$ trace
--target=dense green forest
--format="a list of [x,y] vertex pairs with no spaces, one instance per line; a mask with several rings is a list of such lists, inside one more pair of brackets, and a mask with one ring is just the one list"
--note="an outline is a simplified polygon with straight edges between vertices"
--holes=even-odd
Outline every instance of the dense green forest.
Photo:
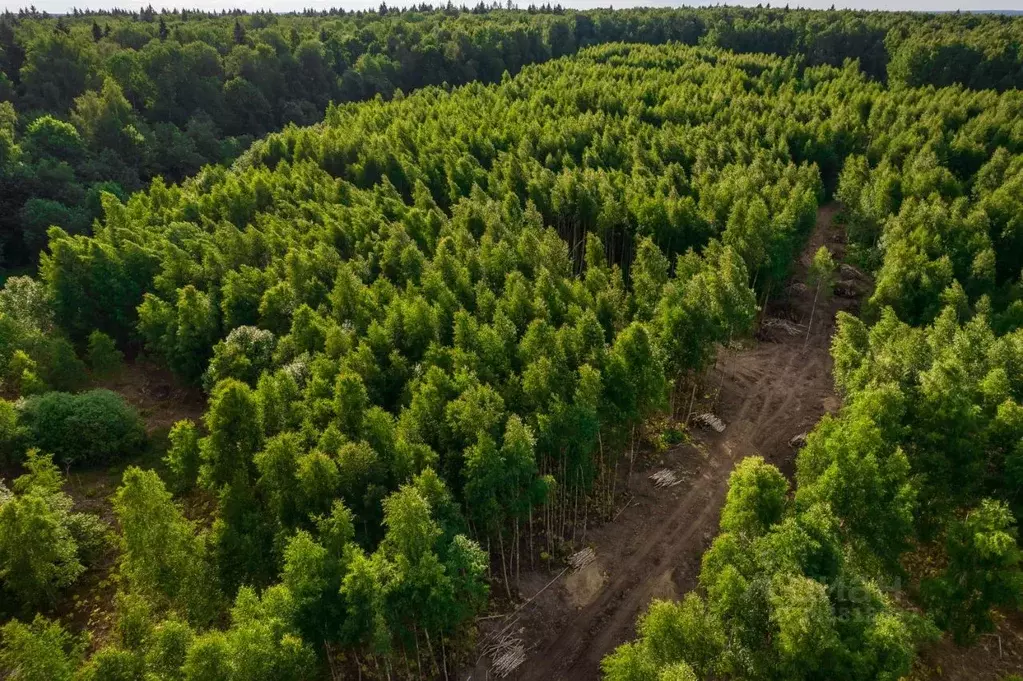
[[[493,599],[511,600],[522,565],[556,564],[582,513],[610,519],[618,470],[633,463],[638,441],[713,361],[717,346],[752,331],[760,302],[780,288],[827,198],[842,201],[853,259],[877,278],[861,319],[843,314],[832,350],[843,411],[822,421],[798,456],[795,485],[757,457],[735,469],[717,540],[704,558],[699,591],[678,604],[657,603],[640,623],[640,638],[606,658],[608,679],[896,679],[908,672],[917,645],[946,631],[966,645],[991,626],[991,608],[1018,606],[1023,584],[1015,520],[1023,505],[1023,221],[1023,22],[1006,18],[764,10],[517,11],[482,8],[472,12],[445,10],[297,16],[125,13],[48,18],[23,14],[0,19],[1,109],[0,178],[11,263],[39,260],[38,277],[10,276],[0,294],[0,470],[11,476],[0,491],[0,668],[17,680],[446,678],[471,660],[477,618]],[[142,354],[209,396],[204,418],[151,432],[120,395],[96,387]],[[115,593],[113,626],[101,628],[65,617],[87,575],[99,572]],[[65,491],[68,476],[122,465],[107,518],[88,511]],[[936,557],[930,574],[909,575],[904,558],[924,548]],[[919,578],[920,586],[897,599],[882,585]],[[672,424],[654,437],[671,442],[685,425]]]
[[800,67],[856,61],[870,78],[915,86],[962,84],[972,88],[1010,89],[1023,86],[1023,52],[1020,22],[993,15],[984,16],[734,9],[660,9],[567,11],[549,6],[516,12],[482,5],[471,11],[419,8],[347,14],[343,12],[299,15],[126,12],[48,17],[27,11],[0,15],[0,268],[32,264],[45,243],[47,228],[55,223],[70,233],[87,233],[102,214],[100,195],[107,191],[123,199],[158,176],[176,183],[208,164],[229,164],[256,138],[290,124],[307,125],[321,121],[328,103],[392,97],[428,85],[499,82],[505,72],[514,75],[525,65],[565,56],[590,45],[619,41],[653,44],[671,42],[800,57]]
[[[824,416],[797,457],[794,484],[757,456],[743,460],[732,474],[717,538],[703,558],[699,593],[689,593],[681,603],[655,602],[639,623],[639,640],[621,647],[603,661],[605,678],[614,681],[652,679],[899,679],[910,673],[915,646],[946,632],[959,644],[971,644],[993,628],[992,608],[1014,609],[1023,604],[1023,573],[1015,519],[1023,509],[1023,389],[1019,369],[1023,354],[1020,219],[1023,214],[1022,93],[953,89],[888,90],[847,82],[828,86],[828,101],[846,101],[864,115],[858,121],[859,150],[846,157],[837,187],[855,260],[872,268],[877,282],[860,319],[841,312],[832,346],[836,385],[845,405],[836,417]],[[913,554],[930,556],[931,564],[923,572],[909,569]]]

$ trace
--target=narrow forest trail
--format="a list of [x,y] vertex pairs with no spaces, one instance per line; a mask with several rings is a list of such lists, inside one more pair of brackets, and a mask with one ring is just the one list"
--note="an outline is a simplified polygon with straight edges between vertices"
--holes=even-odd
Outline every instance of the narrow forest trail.
[[[833,222],[838,207],[833,204],[820,207],[816,228],[794,270],[789,286],[769,299],[759,340],[739,350],[721,350],[716,367],[705,377],[696,413],[710,409],[727,424],[723,433],[698,429],[692,445],[680,446],[662,455],[652,454],[638,461],[628,486],[631,500],[615,521],[588,533],[585,543],[597,553],[593,563],[558,580],[517,615],[517,621],[501,625],[521,639],[526,649],[526,659],[511,677],[525,681],[597,680],[601,658],[615,647],[633,637],[636,617],[654,597],[675,598],[695,587],[702,554],[716,534],[720,510],[726,495],[729,475],[736,463],[747,456],[760,455],[791,475],[795,451],[789,443],[793,437],[810,430],[825,412],[837,410],[839,401],[833,390],[829,349],[836,311],[856,307],[855,297],[837,297],[818,303],[809,339],[804,335],[815,293],[804,284],[812,254],[824,243],[840,261],[844,248],[841,231]],[[672,488],[656,488],[648,476],[664,468],[680,471],[685,482]],[[521,590],[526,598],[550,581],[551,574],[523,575]],[[865,287],[848,281],[842,291],[861,290]],[[483,676],[478,668],[473,679]]]

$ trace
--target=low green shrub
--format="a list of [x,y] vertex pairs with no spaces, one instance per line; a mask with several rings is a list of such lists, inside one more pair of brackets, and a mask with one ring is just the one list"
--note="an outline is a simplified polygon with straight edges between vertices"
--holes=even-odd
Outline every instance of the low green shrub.
[[94,374],[101,377],[111,376],[121,368],[123,361],[123,354],[118,350],[114,341],[111,337],[97,330],[92,333],[88,338],[87,356],[89,365]]
[[126,457],[138,451],[145,443],[145,433],[139,414],[117,394],[108,390],[94,390],[78,394],[51,392],[25,400],[22,407],[19,422],[27,446],[53,454],[56,461],[66,465],[75,463],[104,464]]

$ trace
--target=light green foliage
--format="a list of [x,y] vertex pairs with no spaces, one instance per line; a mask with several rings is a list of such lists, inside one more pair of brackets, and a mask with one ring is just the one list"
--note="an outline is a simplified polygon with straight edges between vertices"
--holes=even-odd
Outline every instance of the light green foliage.
[[302,641],[297,628],[296,605],[288,589],[281,587],[271,587],[258,596],[251,588],[243,587],[239,592],[231,613],[231,626],[226,635],[226,659],[232,672],[230,678],[242,681],[258,681],[271,678],[276,681],[312,681],[316,660],[315,655],[309,644]]
[[641,645],[637,643],[627,643],[618,647],[615,651],[604,658],[601,663],[603,678],[607,681],[653,681],[658,679],[658,666],[647,654]]
[[26,474],[14,480],[14,494],[0,498],[0,583],[21,605],[40,608],[52,604],[62,589],[74,583],[85,569],[80,559],[80,543],[91,549],[101,540],[102,527],[71,512],[72,500],[61,491],[64,479],[50,458],[30,451],[25,462]]
[[532,507],[542,502],[548,492],[548,481],[539,477],[535,457],[535,438],[531,430],[516,415],[508,418],[500,448],[488,433],[481,434],[477,443],[465,451],[465,493],[469,515],[477,530],[496,537],[504,563],[504,528],[525,521]]
[[833,373],[836,389],[843,392],[862,387],[864,382],[859,376],[859,372],[865,365],[866,355],[869,351],[870,339],[869,328],[862,320],[841,310],[836,316],[837,329],[831,340],[831,353],[834,363]]
[[7,366],[7,376],[5,380],[6,385],[25,396],[39,394],[47,391],[50,387],[38,376],[39,364],[21,349],[14,351]]
[[[911,323],[925,322],[933,318],[940,309],[940,293],[955,280],[967,283],[974,279],[978,293],[986,292],[988,274],[970,270],[980,253],[990,247],[986,216],[981,212],[968,212],[968,203],[961,199],[949,205],[939,202],[908,200],[897,215],[887,224],[884,259],[870,303],[878,309],[887,305],[893,307],[900,317]],[[925,229],[928,235],[923,241],[922,233]]]
[[[412,19],[390,11],[355,17],[335,14],[290,16],[271,24],[251,17],[167,13],[132,16],[101,14],[56,17],[22,16],[7,25],[0,65],[0,100],[11,99],[26,122],[42,114],[55,122],[69,117],[78,129],[77,154],[58,157],[67,164],[61,182],[41,186],[69,207],[93,177],[115,178],[134,191],[156,176],[179,180],[206,165],[232,161],[254,138],[289,124],[305,125],[320,121],[327,103],[384,98],[436,83],[498,82],[527,65],[569,55],[590,45],[612,42],[669,42],[788,57],[798,53],[809,67],[839,67],[853,59],[871,79],[899,84],[1007,89],[1020,86],[1014,28],[996,17],[920,16],[873,14],[712,10],[705,8],[635,8],[623,13],[600,9],[583,12],[416,12]],[[684,251],[714,226],[700,214],[705,205],[676,185],[680,172],[654,174],[646,191],[620,193],[609,206],[587,181],[558,180],[552,193],[529,181],[530,165],[520,161],[500,178],[501,187],[538,197],[559,209],[577,207],[584,224],[612,232],[627,214],[639,233]],[[802,136],[794,149],[817,164],[826,179],[837,173],[845,153],[865,153],[858,137],[828,128],[812,132],[829,140],[828,146],[809,147]],[[612,136],[572,152],[580,168],[631,161],[630,147]],[[51,156],[30,154],[15,174],[11,215],[18,215],[24,190],[39,191],[39,177],[52,173]],[[358,170],[361,178],[372,182],[385,173],[406,195],[435,175],[401,172],[383,162]],[[983,162],[984,154],[961,137],[942,158],[968,169]],[[480,168],[464,161],[443,196],[469,192]],[[423,215],[411,235],[433,237],[440,231],[425,201]],[[937,153],[929,150],[909,160],[925,177],[936,174],[926,161]],[[399,242],[388,255],[388,270],[412,260]],[[769,203],[769,193],[742,191],[743,203]],[[288,145],[271,146],[274,162],[287,155]],[[714,211],[719,226],[732,213],[727,205]],[[912,187],[957,186],[948,182],[909,182]],[[657,155],[673,156],[675,147],[651,147]],[[791,221],[783,213],[774,220],[780,227]],[[760,238],[767,251],[778,240]]]
[[913,530],[914,495],[905,454],[885,439],[894,436],[902,405],[897,391],[890,388],[860,392],[838,419],[825,419],[798,458],[798,483],[795,504],[787,503],[788,484],[778,471],[757,458],[746,458],[733,473],[721,523],[723,532],[704,556],[701,583],[707,594],[706,610],[693,595],[681,606],[655,605],[639,626],[640,640],[621,648],[605,661],[605,675],[635,673],[645,679],[667,671],[680,659],[700,675],[717,672],[740,678],[813,678],[821,672],[835,678],[896,680],[906,674],[912,665],[914,645],[933,636],[929,625],[895,606],[863,570],[884,570],[901,552]]
[[18,428],[18,411],[14,403],[0,398],[0,465],[7,467],[20,460],[23,453],[23,448],[21,442],[21,434]]
[[663,405],[666,391],[665,377],[648,328],[637,321],[620,333],[610,351],[607,361],[605,384],[608,398],[619,412],[621,418],[628,423],[634,423],[644,418]]
[[67,340],[61,337],[53,338],[38,361],[40,369],[40,376],[52,390],[73,392],[82,389],[88,381],[85,364],[80,360],[72,344]]
[[725,229],[722,235],[722,240],[725,245],[731,247],[741,256],[755,276],[766,262],[768,243],[770,237],[771,225],[767,206],[761,197],[756,197],[751,201],[737,200],[729,213]]
[[782,663],[792,678],[801,678],[814,672],[825,664],[825,658],[833,652],[838,643],[835,620],[826,586],[808,577],[789,577],[780,574],[772,581],[769,596],[772,623],[777,627],[777,639],[775,643]]
[[219,631],[213,630],[196,638],[190,647],[184,664],[182,668],[183,678],[187,681],[231,681],[233,677],[231,663],[231,654],[226,635]]
[[198,479],[201,461],[201,452],[199,442],[199,433],[195,423],[189,420],[183,420],[175,423],[168,434],[169,447],[164,460],[171,475],[172,487],[179,491],[191,490],[196,484]]
[[[461,536],[456,536],[448,547],[439,541],[443,534],[437,522],[431,516],[429,504],[414,486],[404,486],[384,500],[384,524],[387,530],[379,552],[389,565],[386,617],[390,630],[406,643],[418,640],[417,626],[441,635],[454,633],[470,614],[477,611],[484,604],[487,591],[485,582],[486,562],[478,546]],[[361,592],[362,634],[374,640],[379,634],[376,617],[373,613],[373,593]],[[361,589],[372,588],[372,578],[360,581]]]
[[[120,252],[109,246],[100,246],[80,236],[72,236],[65,230],[52,227],[48,233],[50,239],[49,252],[40,256],[40,275],[52,305],[55,319],[72,338],[81,340],[94,330],[101,330],[123,343],[131,335],[138,314],[136,310],[142,298],[144,282],[151,281],[155,273],[155,256],[136,247]],[[105,194],[103,203],[110,223],[124,225],[127,221],[124,208],[113,195]]]
[[747,267],[732,248],[715,248],[712,243],[705,252],[703,263],[691,252],[679,257],[676,267],[678,277],[666,285],[652,320],[660,347],[666,356],[666,368],[673,374],[702,369],[712,357],[713,342],[725,342],[750,325],[756,313],[755,293],[747,286]]
[[297,460],[297,468],[296,475],[298,486],[298,494],[299,512],[305,517],[319,515],[328,511],[339,490],[341,477],[336,463],[329,457],[321,452],[314,451],[304,455]]
[[942,574],[924,585],[925,595],[935,612],[938,623],[952,631],[957,641],[964,643],[974,642],[980,634],[990,631],[993,626],[990,612],[992,607],[1017,607],[1023,593],[1023,573],[1014,517],[1005,504],[994,500],[984,499],[978,508],[970,510],[964,519],[954,522],[949,529],[946,541],[949,562]]
[[808,285],[815,289],[815,299],[822,296],[825,300],[832,295],[836,274],[836,266],[831,252],[822,245],[814,254],[808,274]]
[[76,681],[134,681],[144,677],[145,669],[144,659],[134,652],[111,646],[102,649],[93,654],[76,676]]
[[342,433],[350,438],[358,438],[361,433],[364,413],[369,401],[367,391],[362,378],[354,372],[343,372],[338,377],[334,391],[336,403],[335,408],[338,420]]
[[446,409],[448,424],[455,436],[466,442],[471,442],[482,434],[496,436],[505,414],[505,404],[503,398],[490,386],[472,382],[455,400],[449,403]]
[[297,430],[302,421],[303,408],[297,376],[300,366],[293,366],[273,373],[266,372],[260,375],[256,391],[256,398],[259,410],[259,419],[265,433],[268,437],[286,430]]
[[334,501],[329,514],[314,518],[319,539],[329,553],[332,559],[340,559],[344,553],[348,543],[355,537],[354,522],[354,514],[340,501]]
[[54,316],[43,285],[29,277],[15,276],[7,279],[0,293],[0,382],[4,389],[26,396],[52,390],[79,390],[88,380],[84,365],[77,357],[73,347],[54,327]]
[[233,482],[217,489],[217,515],[210,532],[209,539],[214,563],[218,569],[221,588],[224,593],[233,593],[246,582],[264,585],[270,583],[276,567],[277,552],[274,545],[274,534],[277,529],[268,514],[259,502],[259,490],[251,485],[241,473],[237,473]]
[[136,593],[119,592],[115,597],[115,626],[119,645],[127,650],[136,652],[142,649],[147,643],[153,629],[153,619],[152,604],[146,597]]
[[[846,317],[840,319],[839,333],[834,343],[838,384],[854,397],[848,426],[840,429],[857,438],[859,451],[875,451],[863,464],[879,468],[875,476],[893,476],[888,495],[904,484],[896,481],[914,473],[927,473],[917,479],[916,492],[928,521],[947,513],[950,505],[979,502],[983,471],[988,465],[1008,469],[1013,458],[1015,427],[1010,415],[1023,396],[1018,381],[1010,379],[1018,356],[1018,331],[996,339],[985,313],[961,323],[953,307],[946,307],[930,327],[914,328],[900,321],[888,310],[868,333],[863,325]],[[870,511],[876,518],[879,509],[874,504]],[[1009,479],[998,483],[1008,489]],[[903,493],[902,505],[910,499]],[[895,444],[903,453],[892,451]],[[983,446],[989,440],[993,449]]]
[[689,665],[683,662],[679,662],[671,665],[661,670],[658,676],[658,681],[698,681],[698,677]]
[[151,599],[154,603],[174,609],[196,622],[205,622],[213,615],[217,593],[210,583],[212,576],[202,539],[174,502],[156,473],[131,466],[124,474],[123,481],[114,498],[114,507],[122,532],[121,570],[130,589]]
[[725,642],[721,625],[713,614],[707,611],[705,603],[697,594],[689,593],[680,604],[664,601],[654,601],[639,623],[638,630],[643,645],[651,657],[660,666],[670,666],[679,663],[688,663],[702,678],[712,674],[717,667]]
[[721,530],[752,540],[764,534],[782,519],[787,504],[788,483],[778,470],[759,457],[747,457],[737,466],[730,477],[728,494],[721,516]]
[[208,295],[190,285],[179,290],[174,306],[148,293],[138,309],[139,317],[139,330],[146,339],[149,346],[165,358],[169,366],[186,378],[192,381],[199,380],[213,351],[213,345],[216,339],[217,321],[214,308]]
[[13,87],[7,76],[3,74],[0,78],[0,172],[9,172],[9,167],[19,160],[21,150],[15,142],[17,118],[17,113],[13,105],[10,101]]
[[137,126],[137,122],[131,105],[125,97],[121,87],[115,79],[107,77],[99,91],[88,91],[75,100],[71,118],[86,143],[95,151],[108,150],[118,155],[123,161],[131,163],[136,155],[141,155],[145,141]]
[[22,326],[47,333],[53,329],[53,315],[45,296],[45,291],[39,282],[29,277],[20,276],[14,276],[6,279],[4,286],[0,293],[0,312]]
[[663,287],[668,283],[669,265],[668,260],[653,241],[649,237],[640,241],[637,250],[637,254],[632,266],[631,275],[637,312],[641,319],[649,319],[657,302],[661,297]]
[[64,630],[59,623],[48,620],[37,614],[31,624],[25,624],[17,620],[11,620],[0,628],[0,667],[12,681],[71,681],[84,652],[84,642]]
[[73,125],[50,116],[43,116],[32,121],[27,128],[25,143],[26,150],[35,155],[51,157],[62,160],[71,160],[81,152],[82,143],[80,135]]
[[917,492],[910,479],[910,464],[904,452],[886,439],[884,432],[874,420],[880,409],[892,416],[902,408],[902,395],[889,387],[871,395],[861,394],[861,401],[847,409],[847,416],[841,420],[824,419],[808,439],[807,445],[798,459],[797,478],[799,485],[796,497],[797,505],[805,509],[816,502],[826,502],[843,521],[851,536],[891,564],[906,547],[913,530],[912,526]]
[[185,623],[175,619],[168,619],[155,626],[147,642],[146,661],[148,669],[160,679],[170,681],[178,681],[184,678],[183,667],[196,636],[191,628]]
[[385,581],[388,576],[388,567],[381,553],[369,556],[355,546],[348,556],[348,571],[344,578],[341,590],[346,615],[340,634],[341,640],[349,644],[364,647],[374,654],[384,654],[390,650],[392,634],[388,626],[386,603]]
[[490,588],[487,581],[488,567],[488,555],[478,544],[461,533],[452,537],[445,550],[445,573],[451,579],[454,596],[451,612],[446,615],[446,630],[451,631],[469,621],[486,607]]
[[89,335],[87,354],[88,363],[94,374],[105,377],[113,374],[120,369],[123,361],[123,354],[117,349],[113,339],[98,330]]
[[390,555],[405,561],[416,561],[430,554],[433,550],[434,543],[440,534],[440,530],[430,517],[430,508],[423,496],[414,488],[406,486],[384,501],[385,524],[388,530],[383,547]]
[[[1018,286],[1018,261],[995,244],[1015,243],[1006,201],[1020,171],[1006,153],[960,138],[956,160],[941,159],[933,145],[912,132],[914,112],[933,103],[922,93],[904,91],[876,100],[867,127],[876,128],[868,155],[848,157],[837,188],[849,220],[849,236],[860,263],[878,270],[866,322],[841,312],[832,346],[836,384],[845,399],[841,413],[823,418],[798,456],[795,504],[784,504],[787,484],[778,476],[771,523],[755,522],[759,487],[736,470],[722,517],[722,533],[705,556],[701,576],[710,611],[719,617],[727,640],[721,660],[723,672],[737,678],[900,678],[911,668],[915,645],[938,636],[933,624],[905,611],[877,585],[903,573],[900,558],[913,543],[943,539],[943,570],[924,581],[921,600],[936,623],[964,642],[990,627],[992,607],[1018,605],[1018,550],[1010,505],[981,498],[993,487],[1018,506],[1021,387],[1015,377],[1020,356],[1019,317],[1010,300]],[[632,669],[643,679],[663,669],[644,654],[645,638],[607,658],[608,672]],[[729,212],[725,241],[752,254],[759,250],[750,207]],[[827,250],[818,250],[810,269],[809,285],[826,294],[834,278],[834,262]],[[686,307],[661,309],[662,328],[682,328]],[[993,105],[997,96],[963,92],[963,99]],[[982,116],[1003,126],[1011,119],[989,111]],[[964,177],[976,180],[972,197],[965,196]],[[690,267],[682,257],[676,267],[680,274]]]
[[[911,668],[914,645],[930,635],[926,625],[917,625],[914,616],[901,612],[892,601],[845,559],[840,528],[829,507],[820,504],[804,512],[788,516],[755,541],[751,550],[730,534],[721,534],[704,557],[701,583],[708,592],[707,622],[719,622],[724,652],[714,659],[720,669],[741,678],[759,678],[765,674],[772,678],[811,678],[822,670],[836,678],[897,680]],[[678,627],[694,617],[683,612],[666,621]],[[701,651],[688,651],[686,660],[697,670]]]
[[291,527],[299,520],[298,511],[299,504],[298,461],[303,454],[301,440],[296,433],[282,433],[267,440],[264,449],[255,455],[254,462],[259,474],[257,484],[264,495],[268,509],[283,526]]
[[[284,553],[284,567],[282,573],[282,582],[294,599],[297,613],[297,623],[310,641],[318,637],[327,639],[338,634],[344,618],[343,603],[341,599],[341,587],[347,568],[344,552],[354,550],[353,545],[345,545],[341,552],[333,552],[316,541],[306,531],[299,531],[288,543]],[[330,543],[335,543],[340,537],[330,537]]]
[[262,434],[260,429],[258,408],[251,389],[246,385],[234,379],[228,379],[217,385],[212,396],[209,409],[204,418],[206,428],[209,434],[200,441],[201,458],[200,481],[203,486],[214,490],[238,480],[247,482],[253,469],[253,457],[262,445]]
[[341,446],[336,455],[339,473],[339,494],[351,508],[357,509],[361,517],[378,517],[380,500],[384,494],[384,489],[381,485],[384,477],[384,470],[378,454],[369,444],[363,441],[356,443],[347,443]]

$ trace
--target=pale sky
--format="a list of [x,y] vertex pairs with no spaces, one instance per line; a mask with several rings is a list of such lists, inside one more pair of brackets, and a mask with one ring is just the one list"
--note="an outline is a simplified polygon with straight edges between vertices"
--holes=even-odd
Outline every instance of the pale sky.
[[[240,8],[252,11],[267,10],[282,12],[295,11],[303,8],[324,9],[343,7],[347,9],[377,8],[381,0],[152,0],[41,0],[0,0],[0,10],[7,9],[13,10],[33,4],[40,10],[55,13],[68,11],[74,6],[81,8],[88,6],[108,8],[114,6],[125,9],[142,9],[151,3],[156,9],[186,7],[207,10],[216,10]],[[1012,10],[1023,11],[1023,0],[774,0],[773,5],[819,9],[827,9],[833,5],[840,9],[867,9],[933,11],[978,10]],[[668,0],[561,0],[562,6],[573,8],[612,7],[672,6],[682,4]],[[731,0],[726,4],[755,6],[763,0]],[[465,4],[471,6],[477,4],[478,0],[452,0],[456,5]],[[389,6],[409,5],[410,0],[394,0]],[[684,4],[695,5],[717,4],[690,0]],[[522,7],[529,5],[530,0],[512,0]],[[447,0],[425,0],[432,5],[444,4]],[[531,0],[539,5],[549,0]],[[552,4],[557,4],[557,0],[550,0]]]

